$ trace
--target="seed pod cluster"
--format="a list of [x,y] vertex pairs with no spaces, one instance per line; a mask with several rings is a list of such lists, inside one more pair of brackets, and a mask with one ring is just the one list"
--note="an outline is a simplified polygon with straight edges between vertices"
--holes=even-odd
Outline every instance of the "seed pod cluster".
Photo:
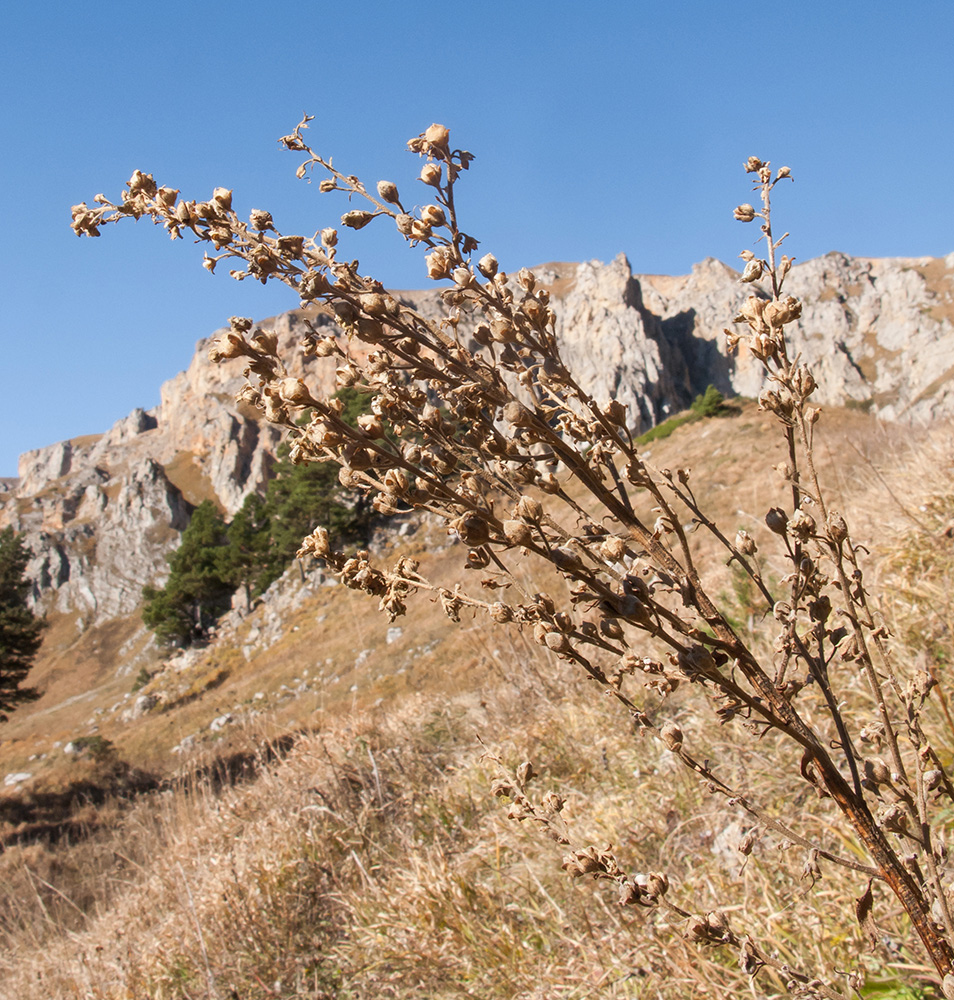
[[[307,329],[296,359],[274,333],[235,317],[209,348],[212,361],[241,365],[246,382],[236,399],[288,433],[292,462],[334,462],[342,487],[356,491],[379,516],[409,515],[443,524],[449,553],[460,555],[461,579],[435,583],[408,557],[340,549],[322,526],[303,539],[300,554],[322,560],[344,585],[372,596],[391,621],[404,614],[414,593],[428,594],[450,620],[520,627],[532,636],[548,666],[560,657],[580,664],[596,688],[622,703],[636,726],[655,735],[713,791],[736,797],[712,763],[689,753],[679,724],[658,720],[658,705],[681,684],[695,684],[718,720],[739,737],[793,739],[803,755],[799,778],[848,816],[849,837],[866,847],[886,885],[905,886],[902,902],[928,949],[939,925],[931,906],[945,898],[924,861],[944,853],[926,837],[920,812],[951,788],[940,759],[922,733],[921,709],[938,680],[925,668],[904,687],[892,678],[887,628],[869,602],[861,564],[844,518],[828,504],[810,459],[820,410],[807,402],[817,391],[815,376],[790,349],[791,328],[802,320],[802,302],[785,289],[795,258],[778,255],[786,236],[774,236],[769,194],[791,171],[750,156],[744,165],[757,193],[733,212],[743,224],[758,220],[759,250],[744,248],[738,311],[726,342],[754,357],[766,377],[758,401],[785,441],[781,494],[761,500],[765,518],[727,533],[704,514],[700,485],[685,468],[655,470],[640,449],[623,402],[587,393],[561,358],[550,277],[522,268],[510,274],[459,225],[454,190],[474,156],[453,145],[450,130],[436,122],[407,143],[421,158],[418,205],[404,210],[396,183],[382,180],[371,191],[313,151],[304,138],[307,118],[281,143],[305,158],[298,175],[323,169],[319,191],[348,200],[338,225],[325,225],[313,237],[279,232],[272,214],[258,208],[239,219],[229,189],[216,188],[206,200],[189,200],[137,170],[115,204],[102,196],[72,207],[72,230],[95,237],[109,221],[148,218],[177,239],[184,235],[208,246],[203,265],[212,272],[225,259],[236,280],[281,281],[298,295]],[[426,307],[391,294],[338,247],[379,217],[389,218],[400,238],[421,251],[427,274],[439,287]],[[565,854],[568,874],[616,880],[623,905],[657,905],[669,886],[661,874],[625,876],[611,852],[590,847]],[[723,551],[747,604],[742,622],[709,587],[692,532],[705,531]],[[535,806],[524,791],[531,774],[521,770],[493,786],[516,820],[535,819],[554,836],[562,799]],[[866,674],[881,719],[850,733],[843,708],[845,675]],[[685,936],[702,944],[738,944],[723,910],[701,908],[685,922]],[[359,417],[348,416],[341,398],[317,387],[333,384],[368,403]],[[759,971],[761,954],[743,942],[740,963],[747,973]],[[893,867],[889,838],[900,838],[906,856]],[[553,593],[535,592],[531,580],[550,579]]]

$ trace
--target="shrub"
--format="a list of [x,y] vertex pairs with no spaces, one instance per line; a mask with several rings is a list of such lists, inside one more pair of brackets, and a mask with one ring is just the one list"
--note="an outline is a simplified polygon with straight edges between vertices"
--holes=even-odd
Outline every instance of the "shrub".
[[112,760],[116,755],[116,749],[113,743],[100,735],[96,735],[79,737],[71,741],[76,753],[88,755],[97,763],[101,763]]
[[696,397],[691,404],[692,411],[704,417],[718,416],[725,412],[724,395],[711,384],[706,387],[705,393]]
[[[137,170],[119,202],[74,206],[73,229],[94,236],[105,222],[147,216],[176,238],[186,233],[213,246],[206,268],[228,260],[235,278],[284,281],[304,306],[332,309],[347,338],[312,331],[303,350],[335,364],[338,385],[359,388],[372,397],[372,412],[354,428],[341,419],[341,405],[289,374],[272,335],[237,316],[209,353],[213,361],[241,358],[249,379],[240,396],[287,430],[292,462],[335,462],[342,485],[362,491],[377,512],[425,510],[444,519],[467,551],[459,578],[451,588],[433,582],[406,556],[379,567],[368,552],[342,553],[323,526],[306,537],[300,552],[327,560],[347,586],[371,594],[393,621],[417,592],[432,596],[454,622],[464,614],[524,629],[545,649],[578,667],[625,710],[621,723],[657,740],[712,793],[735,805],[751,828],[739,848],[749,854],[767,832],[805,851],[805,876],[813,885],[828,865],[854,872],[862,885],[855,912],[867,936],[876,937],[875,913],[889,910],[883,890],[893,893],[924,948],[920,955],[904,942],[910,968],[927,955],[945,997],[954,997],[954,921],[946,888],[944,826],[954,794],[947,750],[928,726],[933,682],[924,670],[903,676],[891,654],[887,632],[865,588],[862,554],[818,477],[813,440],[820,413],[810,402],[816,386],[811,370],[790,355],[785,329],[799,317],[802,303],[783,291],[791,264],[772,228],[771,193],[790,173],[751,156],[746,164],[759,208],[744,202],[733,213],[743,224],[758,220],[765,257],[743,250],[745,298],[728,339],[730,349],[742,344],[763,366],[767,379],[758,404],[774,416],[789,459],[779,468],[788,498],[767,510],[759,537],[726,531],[708,517],[694,491],[689,468],[654,470],[640,454],[625,406],[590,396],[561,361],[550,294],[528,269],[509,276],[459,225],[454,188],[474,156],[451,145],[448,129],[434,124],[408,144],[424,161],[419,178],[433,202],[411,212],[393,182],[381,181],[372,193],[305,143],[306,118],[282,143],[303,156],[298,176],[322,169],[321,192],[341,192],[365,205],[341,215],[341,226],[356,230],[388,220],[408,242],[424,248],[428,276],[443,285],[444,318],[433,319],[395,299],[354,262],[337,258],[338,231],[329,225],[313,238],[278,233],[270,213],[256,209],[246,223],[232,209],[232,192],[219,187],[208,201],[188,201]],[[664,912],[688,941],[706,949],[730,948],[740,969],[799,995],[845,997],[863,982],[862,968],[839,974],[842,983],[761,945],[759,928],[738,926],[727,899],[691,898],[662,871],[632,871],[622,853],[569,830],[558,793],[534,794],[532,762],[503,766],[493,786],[515,820],[529,820],[562,846],[567,874],[612,883],[622,906]],[[794,787],[791,802],[762,802],[706,748],[691,711],[682,715],[674,691],[690,687],[736,743],[773,756]],[[758,637],[739,635],[729,608],[714,597],[690,525],[706,534],[754,588],[764,624]],[[525,585],[536,567],[558,573],[566,585],[546,594]],[[787,566],[777,585],[763,571],[760,544]],[[854,677],[863,678],[867,695],[854,694]]]
[[131,688],[131,693],[135,693],[140,690],[148,684],[152,678],[152,675],[147,668],[141,667],[139,670]]

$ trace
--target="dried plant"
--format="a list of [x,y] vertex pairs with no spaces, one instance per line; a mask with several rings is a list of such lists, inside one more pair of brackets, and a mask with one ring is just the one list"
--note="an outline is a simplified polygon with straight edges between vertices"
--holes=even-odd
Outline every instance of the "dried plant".
[[[280,234],[269,212],[254,210],[246,223],[232,209],[232,192],[218,187],[208,201],[188,201],[137,170],[117,204],[102,196],[73,208],[73,230],[94,237],[106,222],[147,217],[177,238],[187,233],[212,246],[203,263],[210,270],[227,261],[235,278],[278,279],[295,290],[311,318],[302,351],[336,365],[336,383],[369,393],[372,411],[354,429],[341,419],[340,404],[289,373],[275,334],[237,317],[210,349],[210,360],[243,359],[248,382],[238,397],[287,430],[294,461],[339,463],[341,484],[363,491],[381,514],[423,510],[443,519],[467,549],[460,580],[450,589],[431,583],[412,558],[376,566],[368,552],[334,552],[322,527],[305,539],[300,552],[324,559],[348,586],[374,596],[391,620],[404,614],[412,594],[430,594],[454,622],[466,614],[527,630],[541,646],[576,665],[623,706],[637,729],[657,739],[715,795],[723,796],[745,815],[753,831],[739,847],[745,855],[767,830],[805,851],[805,875],[813,884],[827,864],[848,869],[863,881],[855,912],[866,934],[874,934],[875,888],[890,888],[923,946],[944,996],[954,999],[954,935],[943,819],[954,796],[945,749],[936,745],[921,719],[936,680],[925,670],[902,676],[892,658],[889,634],[866,592],[860,555],[843,515],[831,507],[816,467],[814,435],[821,412],[810,403],[816,381],[785,340],[802,304],[783,290],[792,262],[773,233],[771,195],[791,174],[753,156],[746,163],[759,207],[741,203],[733,214],[743,224],[758,220],[764,257],[746,249],[742,282],[751,290],[726,337],[761,361],[767,378],[758,403],[774,415],[788,452],[779,468],[787,500],[766,510],[761,545],[769,543],[786,568],[775,583],[750,533],[727,531],[705,514],[687,468],[653,469],[636,448],[629,412],[618,401],[593,399],[561,361],[550,296],[529,269],[510,276],[460,228],[454,192],[473,155],[452,146],[447,128],[435,124],[407,144],[424,161],[419,177],[431,202],[412,211],[392,182],[380,181],[373,192],[313,151],[304,138],[308,116],[281,143],[304,156],[297,176],[323,171],[320,192],[341,192],[365,205],[341,215],[341,226],[357,230],[389,219],[408,243],[424,248],[428,278],[443,282],[444,315],[437,321],[398,299],[336,252],[339,231],[329,226],[313,237]],[[844,997],[863,982],[863,968],[844,974],[840,984],[784,962],[760,943],[756,928],[733,928],[724,900],[681,900],[665,872],[631,873],[611,849],[573,841],[554,792],[532,799],[530,762],[510,771],[502,765],[493,792],[510,800],[510,816],[536,822],[566,849],[566,872],[616,882],[622,905],[665,910],[680,921],[686,939],[703,947],[735,948],[740,968],[753,978],[767,967],[792,995]],[[674,691],[688,686],[700,692],[733,741],[774,755],[779,769],[812,795],[788,811],[758,801],[681,728]],[[765,613],[756,643],[732,626],[730,610],[714,596],[698,560],[698,535],[709,535],[758,596]],[[535,577],[534,565],[564,578],[562,593],[534,592],[521,582]]]

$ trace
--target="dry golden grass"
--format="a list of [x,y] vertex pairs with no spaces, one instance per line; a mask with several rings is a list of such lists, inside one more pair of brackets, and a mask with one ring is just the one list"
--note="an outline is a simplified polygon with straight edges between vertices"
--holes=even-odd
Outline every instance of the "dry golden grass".
[[221,502],[208,476],[193,453],[189,451],[180,451],[164,468],[165,473],[170,482],[178,489],[189,503],[196,506],[207,500],[212,501],[221,511]]
[[[745,986],[731,954],[697,953],[657,911],[623,911],[602,887],[572,882],[559,870],[560,850],[527,826],[508,821],[488,791],[492,770],[475,735],[511,765],[532,757],[540,771],[539,787],[564,794],[569,822],[589,843],[609,838],[635,867],[668,870],[682,899],[699,890],[733,897],[733,916],[772,927],[773,943],[804,958],[806,926],[820,932],[807,942],[823,964],[846,956],[858,937],[849,911],[840,925],[780,875],[802,862],[776,844],[756,852],[739,876],[740,856],[718,838],[732,820],[690,779],[672,768],[656,744],[635,740],[615,705],[588,701],[568,675],[559,679],[570,697],[557,703],[527,694],[536,683],[497,689],[492,704],[463,696],[450,700],[418,699],[387,718],[356,717],[336,729],[302,739],[286,759],[263,769],[256,782],[215,791],[206,781],[127,811],[111,839],[85,851],[89,867],[102,866],[91,917],[50,927],[40,918],[7,939],[0,995],[12,997],[411,997],[537,997],[722,995]],[[19,852],[21,892],[54,880],[48,867],[39,872],[35,848]],[[108,862],[110,850],[122,855],[122,865]]]
[[[901,998],[901,983],[916,984],[922,961],[895,903],[875,888],[879,940],[865,943],[853,912],[865,881],[827,866],[818,885],[801,877],[805,851],[764,830],[747,860],[734,849],[749,828],[744,815],[707,791],[657,743],[635,736],[624,711],[532,644],[501,629],[448,629],[439,608],[424,599],[413,606],[400,641],[388,645],[372,603],[337,587],[296,609],[277,644],[246,661],[237,649],[211,648],[188,683],[227,667],[228,678],[176,710],[113,731],[123,756],[145,762],[211,714],[261,689],[277,698],[282,680],[327,659],[353,663],[356,650],[374,647],[360,671],[327,673],[324,686],[202,749],[190,777],[155,794],[134,797],[114,775],[113,797],[78,803],[65,828],[6,850],[2,859],[0,998],[289,998],[428,997],[535,998],[728,996],[751,994],[733,952],[698,948],[683,939],[681,923],[660,909],[620,908],[612,885],[571,880],[559,869],[563,851],[531,823],[506,819],[506,805],[490,795],[494,753],[510,768],[529,758],[539,773],[531,793],[559,792],[574,847],[609,843],[631,871],[667,871],[678,903],[694,913],[719,904],[737,929],[794,966],[836,975],[862,957],[876,995]],[[860,510],[879,565],[898,639],[912,660],[929,655],[943,685],[949,652],[951,539],[944,533],[954,515],[950,431],[875,435],[868,417],[847,412],[833,421],[824,445],[840,465],[845,506]],[[764,434],[763,417],[748,407],[740,417],[686,427],[652,446],[654,464],[689,464],[717,513],[746,527],[778,490],[755,447]],[[743,751],[730,728],[702,724],[703,711],[692,688],[666,707],[726,777],[779,816],[818,814],[817,836],[843,855],[858,851],[804,790],[793,792],[790,761],[782,763],[771,740]],[[215,754],[242,753],[246,776],[209,769]],[[73,774],[108,785],[110,763],[85,762]],[[288,755],[267,750],[293,721],[300,730]],[[784,984],[763,971],[755,996],[782,996]],[[452,551],[434,553],[432,578],[452,573]],[[436,637],[442,641],[401,673],[411,650]],[[752,484],[749,509],[738,492],[742,481]],[[8,815],[7,833],[32,831]],[[652,693],[640,697],[644,710],[654,712]],[[866,696],[848,688],[862,712]],[[426,550],[438,538],[410,542]]]
[[[805,853],[771,836],[761,838],[748,862],[734,850],[745,828],[734,811],[710,796],[653,741],[636,739],[617,705],[587,696],[586,686],[555,661],[529,664],[521,648],[507,650],[509,676],[482,696],[416,697],[391,714],[358,715],[300,740],[285,759],[259,757],[257,780],[221,788],[204,778],[113,813],[117,826],[75,848],[72,872],[36,846],[7,852],[6,936],[0,997],[312,997],[646,997],[723,996],[748,990],[731,952],[700,951],[682,939],[680,922],[657,910],[622,909],[602,885],[571,881],[559,869],[561,850],[532,825],[512,822],[488,792],[495,766],[483,758],[488,748],[510,766],[531,758],[540,774],[533,787],[561,793],[574,844],[611,842],[633,870],[666,870],[681,905],[714,898],[786,960],[830,970],[864,949],[852,912],[853,879],[827,870],[821,892],[798,878]],[[764,798],[782,803],[790,793],[769,752],[741,755],[716,731],[710,749]],[[882,974],[903,958],[904,926],[890,915],[869,961]],[[544,672],[563,698],[543,697],[536,670]],[[782,995],[781,983],[762,976],[761,996]],[[687,717],[695,711],[691,696],[681,706]],[[248,734],[249,745],[261,744],[262,732]]]

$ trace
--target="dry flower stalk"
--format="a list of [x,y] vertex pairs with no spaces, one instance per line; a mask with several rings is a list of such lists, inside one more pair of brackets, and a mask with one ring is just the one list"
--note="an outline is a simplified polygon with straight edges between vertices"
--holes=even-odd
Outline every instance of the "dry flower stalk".
[[[305,539],[300,552],[326,560],[347,586],[372,594],[393,621],[416,592],[431,593],[454,622],[466,614],[529,629],[538,644],[576,665],[623,704],[638,727],[655,737],[714,794],[723,794],[757,822],[807,849],[812,879],[822,860],[860,872],[869,880],[867,920],[872,879],[893,890],[935,967],[944,996],[954,999],[954,934],[938,808],[954,798],[950,776],[921,721],[933,680],[925,673],[903,682],[892,663],[887,631],[870,604],[856,548],[844,517],[830,507],[814,463],[813,373],[790,353],[784,329],[798,318],[802,304],[782,291],[792,260],[777,254],[787,236],[772,233],[771,193],[791,173],[751,156],[746,164],[759,206],[743,203],[733,213],[743,224],[758,220],[765,257],[745,249],[742,281],[751,291],[727,335],[730,348],[741,344],[761,362],[767,375],[759,406],[773,413],[787,445],[788,505],[767,510],[765,520],[789,567],[778,587],[762,578],[755,540],[743,531],[732,538],[706,516],[693,491],[688,469],[654,470],[641,457],[619,402],[600,403],[582,388],[560,358],[550,297],[530,270],[506,274],[490,252],[471,262],[479,242],[460,228],[453,193],[474,156],[451,145],[448,129],[435,124],[407,143],[425,161],[419,177],[428,205],[411,210],[392,181],[380,181],[372,193],[305,143],[308,116],[281,143],[304,156],[297,176],[324,171],[320,192],[339,191],[368,205],[342,214],[339,225],[356,230],[388,219],[409,244],[423,246],[428,277],[442,281],[446,316],[438,323],[392,297],[380,283],[337,255],[338,231],[328,226],[313,237],[280,234],[270,213],[255,209],[246,223],[232,209],[232,193],[219,187],[207,202],[186,201],[137,170],[117,204],[102,196],[73,208],[73,230],[95,237],[106,222],[147,217],[177,238],[187,233],[216,250],[203,263],[211,271],[226,260],[235,279],[280,280],[296,291],[302,304],[333,314],[341,335],[313,326],[301,349],[335,364],[336,383],[370,394],[373,417],[352,428],[340,418],[340,404],[290,376],[272,335],[237,317],[209,351],[211,361],[243,358],[248,384],[240,396],[288,431],[293,461],[336,461],[343,485],[364,491],[380,512],[427,511],[441,517],[468,549],[461,579],[450,591],[430,583],[412,558],[377,567],[368,552],[335,552],[323,527]],[[772,732],[800,756],[799,777],[836,804],[863,860],[842,856],[824,845],[826,830],[797,815],[782,824],[721,778],[717,764],[692,754],[692,736],[642,706],[639,685],[663,698],[684,683],[701,687],[721,723],[734,726],[740,740],[762,740]],[[761,657],[733,627],[726,612],[706,589],[685,526],[688,520],[712,534],[762,596],[775,653]],[[797,995],[842,996],[829,982],[787,968],[734,931],[722,909],[683,909],[689,940],[736,947],[746,973],[772,966]],[[629,876],[610,851],[581,846],[566,855],[568,873],[616,880],[624,905],[671,906],[665,873]],[[525,794],[532,768],[498,779],[494,792],[510,799],[514,819],[535,819],[563,844],[555,799],[535,806]],[[838,676],[859,671],[868,681],[875,716],[857,719],[841,706]],[[567,598],[523,590],[527,559],[546,562],[566,580]],[[650,499],[655,521],[637,515],[637,500]],[[870,742],[881,756],[865,758]]]

